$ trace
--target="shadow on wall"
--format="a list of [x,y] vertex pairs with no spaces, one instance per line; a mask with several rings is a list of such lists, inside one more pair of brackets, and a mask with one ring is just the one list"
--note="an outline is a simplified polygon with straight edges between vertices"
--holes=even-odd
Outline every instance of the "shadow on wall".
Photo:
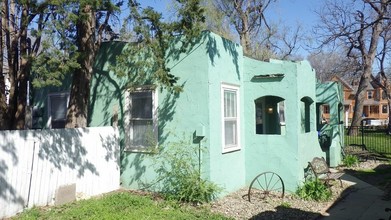
[[[121,155],[121,174],[126,169],[134,169],[136,173],[133,173],[129,176],[123,178],[129,179],[129,184],[137,183],[141,185],[145,184],[141,178],[146,171],[148,167],[143,163],[146,158],[150,159],[150,155],[147,153],[138,153],[124,152]],[[180,97],[180,93],[174,94],[168,93],[165,97],[160,106],[158,106],[159,117],[158,132],[159,133],[158,144],[160,146],[165,143],[167,139],[171,134],[165,130],[167,123],[172,121],[175,114],[176,106],[176,100]],[[131,161],[128,156],[130,154],[135,154]]]
[[97,148],[96,141],[89,138],[84,138],[90,133],[90,129],[55,129],[51,130],[4,131],[0,133],[1,142],[0,147],[0,207],[0,219],[4,211],[8,215],[13,214],[25,207],[35,205],[46,205],[50,203],[53,195],[53,191],[62,184],[82,178],[94,176],[99,177],[102,173],[96,168],[100,164],[93,157],[103,155],[105,161],[118,161],[119,148],[118,147],[117,139],[111,136],[104,136],[100,135],[100,140],[102,144],[102,149],[99,148],[99,153],[91,152],[91,149]]
[[[102,47],[102,51],[99,53],[95,67],[94,83],[92,88],[89,123],[91,123],[93,114],[103,114],[103,120],[100,125],[109,125],[113,114],[113,100],[118,100],[118,115],[120,119],[124,118],[126,114],[126,109],[124,95],[126,89],[136,86],[156,83],[151,79],[156,79],[156,66],[152,65],[147,65],[141,66],[137,63],[137,59],[146,60],[152,57],[147,51],[142,52],[130,49],[138,46],[133,44],[126,48],[124,43],[115,43],[111,42],[109,47]],[[167,54],[166,63],[172,63],[171,69],[188,57],[191,53],[200,48],[203,42],[207,41],[206,51],[213,66],[217,57],[220,57],[215,36],[208,32],[204,32],[201,37],[195,40],[184,49],[179,47],[181,40],[179,37],[173,44]],[[120,120],[119,125],[121,133],[121,176],[123,171],[133,167],[136,171],[136,175],[123,178],[129,178],[131,183],[138,181],[147,168],[142,164],[145,159],[145,154],[137,153],[132,157],[132,161],[129,161],[130,152],[125,152],[125,127],[122,120]],[[162,105],[158,107],[159,117],[159,123],[158,127],[159,133],[159,144],[164,143],[170,134],[165,129],[167,123],[173,120],[175,114],[176,104],[176,100],[180,94],[170,94],[169,92],[162,102]],[[232,58],[238,78],[240,78],[238,59],[239,60],[238,45],[228,40],[223,39],[223,46],[225,50]],[[129,57],[137,57],[136,61],[134,60],[127,60],[128,64],[124,65],[117,60],[125,54],[130,54]],[[94,112],[96,104],[98,100],[103,103],[103,107],[102,112]],[[109,71],[123,74],[110,75]],[[111,69],[104,66],[110,62]],[[185,82],[181,86],[186,90]],[[183,51],[188,51],[185,56]],[[179,72],[177,77],[181,77]]]
[[[239,59],[239,55],[238,50],[240,47],[235,43],[231,41],[224,38],[222,38],[224,50],[232,57],[232,62],[233,62],[235,66],[235,70],[238,78],[240,80]],[[220,52],[218,49],[216,40],[213,36],[212,34],[207,32],[207,33],[203,35],[202,40],[203,41],[207,41],[206,47],[207,53],[211,62],[211,63],[214,67],[215,64],[215,57],[220,58],[221,56]]]
[[13,140],[8,140],[4,137],[3,132],[0,132],[0,136],[2,136],[1,152],[0,165],[0,199],[13,203],[21,205],[25,204],[23,197],[19,194],[12,184],[8,179],[7,174],[11,168],[19,163],[19,159],[16,153],[16,144],[13,143]]

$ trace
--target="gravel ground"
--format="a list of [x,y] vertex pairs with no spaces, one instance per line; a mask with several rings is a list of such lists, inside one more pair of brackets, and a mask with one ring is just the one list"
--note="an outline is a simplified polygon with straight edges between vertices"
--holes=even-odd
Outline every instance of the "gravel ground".
[[315,219],[327,210],[333,203],[346,194],[346,191],[350,190],[349,186],[345,182],[341,188],[339,184],[333,184],[332,189],[333,194],[332,199],[328,202],[322,202],[308,201],[301,199],[294,195],[290,194],[282,198],[251,199],[251,203],[247,199],[247,189],[242,189],[212,203],[211,208],[213,212],[217,212],[229,217],[236,219],[311,219]]
[[[292,194],[285,195],[285,198],[280,198],[254,199],[250,203],[247,199],[247,188],[242,189],[216,201],[211,204],[211,208],[213,212],[216,212],[235,219],[315,219],[325,213],[329,207],[348,194],[354,187],[343,181],[343,187],[340,187],[339,182],[335,182],[331,188],[332,192],[332,199],[327,202],[305,201]],[[369,160],[361,163],[355,167],[350,169],[367,169],[374,168],[385,162],[382,162]],[[342,166],[340,169],[344,169]]]

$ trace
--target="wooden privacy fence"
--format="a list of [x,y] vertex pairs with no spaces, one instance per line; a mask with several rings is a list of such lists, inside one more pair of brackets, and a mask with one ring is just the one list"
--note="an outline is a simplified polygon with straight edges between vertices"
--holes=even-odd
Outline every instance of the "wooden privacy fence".
[[44,130],[0,131],[0,219],[14,215],[27,207],[50,205],[58,203],[62,196],[68,197],[85,198],[118,189],[120,184],[119,151],[118,130],[112,127],[97,127],[93,128],[62,129]]

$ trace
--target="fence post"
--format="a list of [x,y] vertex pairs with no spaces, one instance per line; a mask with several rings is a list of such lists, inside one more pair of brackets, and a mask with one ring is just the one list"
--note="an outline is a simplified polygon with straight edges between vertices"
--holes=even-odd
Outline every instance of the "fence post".
[[361,121],[361,139],[362,147],[364,147],[364,130],[363,121]]

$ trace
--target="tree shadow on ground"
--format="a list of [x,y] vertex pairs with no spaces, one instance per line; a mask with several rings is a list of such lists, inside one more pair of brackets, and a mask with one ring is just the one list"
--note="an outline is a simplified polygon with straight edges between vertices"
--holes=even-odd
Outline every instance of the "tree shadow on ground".
[[383,164],[378,165],[374,168],[368,168],[356,169],[348,168],[344,169],[344,172],[355,177],[376,187],[384,191],[384,194],[383,199],[390,201],[391,199],[391,164],[390,164],[386,162]]
[[253,216],[249,219],[254,220],[261,220],[266,219],[264,220],[279,219],[314,219],[319,216],[319,213],[312,212],[300,210],[300,209],[293,208],[282,206],[278,206],[275,211],[266,211]]

